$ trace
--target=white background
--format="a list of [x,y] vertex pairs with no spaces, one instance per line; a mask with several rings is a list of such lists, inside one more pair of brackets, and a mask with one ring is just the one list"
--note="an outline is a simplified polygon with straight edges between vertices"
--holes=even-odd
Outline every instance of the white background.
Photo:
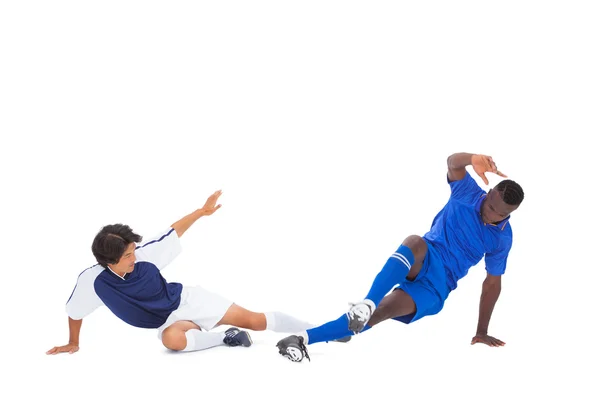
[[[597,398],[598,312],[597,158],[600,102],[599,11],[594,1],[429,1],[425,2],[285,1],[104,1],[5,1],[0,7],[0,76],[2,303],[2,389],[17,399],[28,393],[73,398],[163,398],[180,397],[341,398],[505,398],[509,396],[571,395],[578,399]],[[104,224],[124,222],[148,238],[200,206],[214,190],[223,189],[220,211],[199,221],[183,236],[184,253],[163,273],[168,280],[203,285],[255,311],[281,310],[318,324],[339,317],[349,301],[361,300],[390,253],[410,234],[424,234],[450,193],[445,181],[447,155],[461,151],[492,155],[500,170],[523,185],[526,202],[511,216],[515,242],[489,332],[507,343],[502,349],[469,344],[476,327],[483,263],[470,270],[439,315],[408,326],[390,320],[347,344],[332,343],[311,345],[312,363],[293,364],[276,353],[275,342],[284,336],[267,332],[252,333],[256,345],[247,349],[219,348],[197,353],[173,354],[165,350],[153,332],[130,327],[102,308],[83,322],[79,353],[48,357],[44,352],[69,340],[64,305],[80,272],[94,263],[90,248],[93,237]],[[501,179],[490,175],[490,187]]]

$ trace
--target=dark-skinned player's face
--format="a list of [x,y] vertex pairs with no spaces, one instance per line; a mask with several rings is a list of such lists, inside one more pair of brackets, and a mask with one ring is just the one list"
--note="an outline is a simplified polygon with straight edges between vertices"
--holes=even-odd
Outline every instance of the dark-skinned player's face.
[[509,205],[504,202],[500,193],[494,188],[489,191],[481,206],[480,214],[484,223],[496,223],[508,217],[512,212],[519,207],[515,205]]

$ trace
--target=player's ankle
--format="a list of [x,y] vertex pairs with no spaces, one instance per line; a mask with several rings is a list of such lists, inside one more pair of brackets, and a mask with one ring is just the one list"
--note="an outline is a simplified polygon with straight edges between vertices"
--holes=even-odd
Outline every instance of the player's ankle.
[[374,302],[372,300],[368,299],[364,299],[363,302],[369,306],[372,313],[375,310],[376,306]]

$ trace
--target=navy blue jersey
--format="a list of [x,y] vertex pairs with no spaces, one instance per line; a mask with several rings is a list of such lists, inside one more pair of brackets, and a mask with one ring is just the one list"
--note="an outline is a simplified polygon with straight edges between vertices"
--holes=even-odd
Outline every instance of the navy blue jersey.
[[168,283],[161,274],[160,270],[167,266],[181,251],[181,245],[177,234],[174,229],[170,229],[153,239],[137,247],[135,251],[136,260],[133,271],[122,277],[115,273],[108,267],[104,267],[98,264],[84,270],[79,276],[75,287],[67,302],[66,307],[67,314],[73,319],[82,319],[100,306],[105,306],[119,318],[130,325],[145,328],[158,328],[165,322],[170,313],[179,306],[182,287],[181,283]]

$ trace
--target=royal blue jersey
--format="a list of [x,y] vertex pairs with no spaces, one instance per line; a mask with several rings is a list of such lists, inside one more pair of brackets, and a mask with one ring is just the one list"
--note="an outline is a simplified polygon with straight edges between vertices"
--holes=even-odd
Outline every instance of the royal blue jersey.
[[175,230],[171,228],[155,238],[135,248],[136,261],[132,272],[121,277],[109,268],[97,264],[83,271],[79,276],[75,287],[67,302],[66,307],[67,314],[73,319],[82,319],[100,306],[105,306],[120,319],[133,326],[145,328],[158,328],[164,323],[169,315],[179,306],[181,294],[183,288],[181,283],[168,283],[161,274],[160,270],[170,263],[181,251],[179,238]]
[[477,264],[485,257],[485,267],[487,272],[492,275],[503,275],[506,269],[508,255],[512,245],[512,232],[508,217],[496,224],[485,224],[480,215],[480,208],[487,194],[467,172],[463,179],[450,182],[447,178],[451,191],[450,198],[440,212],[435,216],[430,229],[422,238],[438,250],[445,265],[448,285],[451,290],[456,289],[458,280],[465,276],[470,268]]

